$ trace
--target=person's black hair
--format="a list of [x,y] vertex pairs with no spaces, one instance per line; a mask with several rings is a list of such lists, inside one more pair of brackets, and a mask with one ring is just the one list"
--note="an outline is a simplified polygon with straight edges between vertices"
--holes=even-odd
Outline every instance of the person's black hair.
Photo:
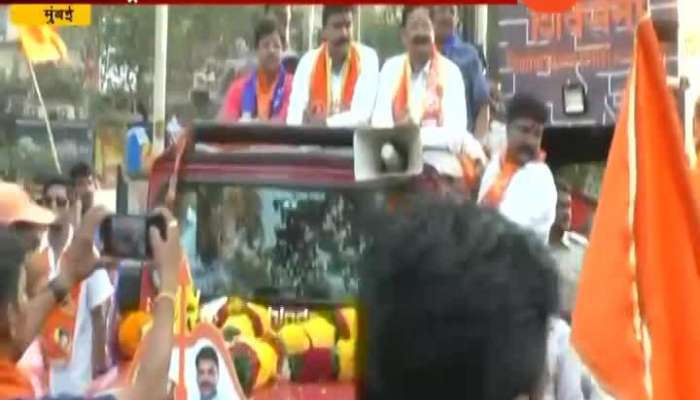
[[506,113],[506,119],[508,124],[519,118],[529,118],[541,124],[545,124],[548,119],[548,112],[544,103],[540,100],[528,94],[523,94],[519,93],[514,95],[512,99],[508,103]]
[[555,180],[555,185],[558,191],[571,194],[570,193],[572,192],[572,187],[569,183],[569,182],[564,179],[558,176]]
[[149,118],[148,110],[144,102],[140,101],[137,104],[136,109],[137,113],[143,118],[143,122],[148,122]]
[[206,346],[201,348],[196,357],[195,362],[195,366],[196,364],[197,368],[202,360],[209,360],[214,362],[218,369],[219,363],[219,359],[215,349],[209,346]]
[[254,28],[254,47],[257,49],[261,40],[271,34],[276,33],[278,34],[281,40],[283,40],[283,34],[278,26],[277,22],[274,18],[269,16],[265,16],[259,20],[256,24]]
[[50,188],[54,186],[62,186],[66,188],[66,190],[70,189],[71,183],[64,177],[57,176],[49,178],[45,181],[42,187],[42,195],[45,196]]
[[427,5],[409,6],[408,5],[403,7],[402,11],[401,20],[401,28],[405,28],[411,13],[417,9],[422,8],[426,8],[429,12],[430,14],[431,7]]
[[459,6],[456,4],[437,4],[439,5],[434,5],[429,7],[429,14],[432,20],[433,17],[434,19],[435,13],[435,9],[440,6],[447,7],[451,7],[456,15],[459,17]]
[[73,166],[70,170],[69,174],[71,181],[75,183],[79,178],[84,178],[88,177],[93,176],[93,171],[91,167],[87,163],[83,162],[79,162]]
[[0,276],[3,276],[0,280],[0,306],[4,310],[8,304],[12,304],[16,302],[18,298],[19,284],[19,279],[23,261],[25,256],[26,250],[21,241],[9,228],[0,228]]
[[444,200],[418,201],[390,219],[376,236],[365,265],[372,266],[361,271],[358,359],[358,398],[363,400],[390,399],[406,400],[433,398],[496,400],[513,399],[518,395],[536,393],[544,377],[548,320],[558,310],[557,281],[554,262],[540,241],[493,211],[483,210],[474,205],[460,205]]
[[325,28],[330,17],[333,15],[339,14],[354,13],[355,7],[351,6],[343,5],[345,6],[337,5],[324,5],[322,12],[322,26]]

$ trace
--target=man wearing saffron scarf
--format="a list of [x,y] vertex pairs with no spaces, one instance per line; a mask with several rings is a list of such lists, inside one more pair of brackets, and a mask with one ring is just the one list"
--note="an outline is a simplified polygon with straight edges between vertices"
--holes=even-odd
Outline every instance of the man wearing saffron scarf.
[[431,13],[436,39],[440,52],[457,65],[461,72],[465,87],[465,94],[467,101],[467,109],[469,125],[468,130],[475,133],[476,138],[481,138],[487,133],[488,127],[489,85],[484,72],[484,68],[478,50],[470,44],[462,41],[456,33],[459,20],[456,5],[432,6]]
[[402,54],[388,59],[381,70],[377,100],[372,120],[373,127],[387,128],[407,123],[412,123],[422,128],[444,127],[454,131],[467,129],[466,101],[464,94],[464,84],[459,69],[455,64],[439,53],[435,46],[433,29],[428,6],[406,6],[402,14],[402,40],[407,50],[407,54]]
[[321,46],[306,53],[300,60],[295,72],[287,122],[290,126],[306,124],[334,127],[354,127],[368,124],[374,105],[378,80],[379,63],[376,52],[372,49],[352,40],[354,7],[349,6],[324,6],[322,14],[323,29]]
[[281,55],[283,44],[282,34],[275,20],[267,16],[257,23],[254,33],[254,43],[257,54],[258,65],[252,72],[234,81],[226,96],[221,110],[219,114],[219,120],[224,122],[271,121],[285,122],[292,83],[292,77],[281,64]]
[[556,217],[557,191],[551,170],[544,162],[544,154],[541,149],[543,130],[548,114],[545,105],[540,101],[527,95],[516,94],[510,102],[507,109],[507,146],[505,154],[495,154],[484,171],[479,192],[478,200],[481,205],[498,210],[502,215],[521,226],[534,232],[543,242],[547,243],[550,231]]

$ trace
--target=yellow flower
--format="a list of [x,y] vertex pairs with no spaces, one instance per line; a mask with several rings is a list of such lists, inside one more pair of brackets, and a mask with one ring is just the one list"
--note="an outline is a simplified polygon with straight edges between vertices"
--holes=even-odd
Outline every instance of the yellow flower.
[[132,358],[136,352],[142,338],[145,333],[146,329],[144,329],[151,321],[151,317],[148,313],[141,311],[136,311],[129,314],[121,323],[119,327],[118,338],[119,346],[122,353],[129,358]]
[[283,344],[288,355],[295,355],[300,354],[308,350],[311,346],[309,339],[303,327],[299,324],[288,324],[281,328],[278,335]]
[[355,346],[356,344],[355,339],[342,339],[337,342],[336,352],[337,350],[338,361],[339,365],[338,380],[342,382],[352,381],[354,379],[355,361]]
[[335,343],[335,326],[333,325],[324,318],[319,316],[312,316],[310,319],[303,323],[303,327],[310,338],[314,348],[332,348]]
[[227,341],[231,341],[234,336],[238,336],[255,337],[254,333],[253,324],[250,318],[245,314],[241,314],[228,317],[222,328],[222,331]]

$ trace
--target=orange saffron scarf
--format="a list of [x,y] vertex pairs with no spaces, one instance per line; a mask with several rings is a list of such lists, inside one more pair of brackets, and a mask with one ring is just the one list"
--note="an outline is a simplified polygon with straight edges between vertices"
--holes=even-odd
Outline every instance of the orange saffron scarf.
[[463,175],[463,180],[465,187],[471,190],[475,188],[481,175],[483,168],[482,164],[476,160],[469,156],[465,154],[461,154],[457,156],[457,158],[461,167]]
[[64,303],[53,309],[46,319],[41,335],[39,339],[42,347],[42,351],[50,363],[64,364],[71,360],[73,347],[77,344],[74,342],[79,301],[83,284],[79,283],[72,288]]
[[258,73],[256,82],[257,104],[257,117],[261,120],[269,120],[271,116],[271,107],[274,94],[275,85],[277,78],[273,81],[269,82],[264,73]]
[[[430,63],[430,68],[428,74],[426,95],[423,100],[422,109],[420,112],[420,121],[415,121],[421,126],[432,124],[438,126],[442,126],[442,107],[443,85],[441,81],[442,76],[439,64],[439,54],[436,48],[433,48],[433,53]],[[406,56],[403,69],[393,101],[393,108],[394,121],[400,121],[404,119],[407,113],[410,116],[412,111],[410,103],[411,95],[411,78],[412,74],[410,62],[408,56]]]
[[[331,66],[332,62],[329,56],[327,43],[324,42],[321,46],[312,71],[310,89],[310,111],[315,115],[327,116],[339,110],[332,110],[331,79]],[[351,43],[344,67],[343,66],[344,73],[341,98],[340,111],[346,111],[350,109],[355,87],[360,71],[360,56],[356,45]]]
[[481,204],[494,209],[498,208],[503,199],[504,194],[512,178],[520,167],[517,163],[510,161],[505,157],[502,157],[500,163],[500,172],[484,197],[481,202]]
[[4,400],[4,398],[34,398],[34,391],[31,383],[21,372],[15,365],[14,363],[7,360],[0,360],[0,394]]
[[[500,172],[480,203],[487,207],[497,209],[503,200],[503,197],[507,188],[516,172],[522,167],[516,163],[510,160],[505,156],[503,156],[500,161]],[[543,162],[546,158],[546,154],[544,151],[540,151],[538,160]]]

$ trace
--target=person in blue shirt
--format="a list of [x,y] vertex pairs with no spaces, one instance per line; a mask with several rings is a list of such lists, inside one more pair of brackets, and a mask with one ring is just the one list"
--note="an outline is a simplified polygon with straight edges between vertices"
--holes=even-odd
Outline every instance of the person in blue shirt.
[[431,8],[431,16],[434,28],[435,41],[441,53],[457,65],[462,73],[466,93],[468,120],[468,128],[478,139],[487,133],[488,125],[489,85],[484,71],[484,67],[478,50],[472,45],[461,40],[457,32],[459,19],[456,5],[440,5]]
[[125,157],[126,172],[129,177],[142,177],[147,167],[148,161],[147,159],[150,154],[152,135],[151,123],[148,117],[148,111],[143,103],[138,103],[137,110],[138,117],[129,124],[127,132],[127,139]]

